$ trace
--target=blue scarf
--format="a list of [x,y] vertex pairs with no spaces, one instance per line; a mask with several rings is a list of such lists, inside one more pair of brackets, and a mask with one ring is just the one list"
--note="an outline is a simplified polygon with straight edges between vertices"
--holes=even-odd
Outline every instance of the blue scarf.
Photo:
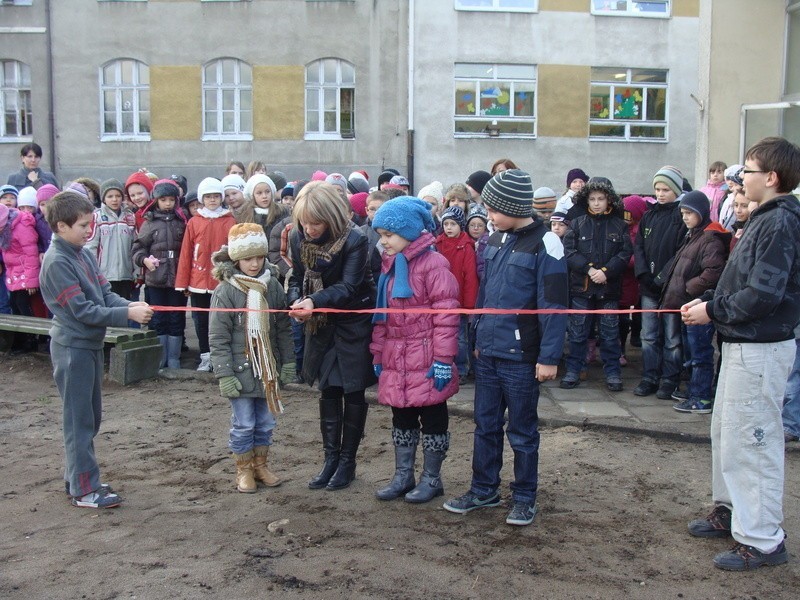
[[[392,298],[409,298],[413,296],[413,292],[409,285],[408,276],[408,263],[406,257],[401,253],[396,255],[393,265],[389,271],[380,275],[377,286],[377,291],[376,308],[388,308],[388,303],[387,294],[389,282],[393,275],[395,279],[392,292]],[[374,313],[372,323],[385,322],[387,318],[387,313]]]

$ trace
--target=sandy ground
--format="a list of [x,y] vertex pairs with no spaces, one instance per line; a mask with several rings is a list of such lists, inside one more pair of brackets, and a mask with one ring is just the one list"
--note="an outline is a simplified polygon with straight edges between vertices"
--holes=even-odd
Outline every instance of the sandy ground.
[[[317,472],[321,456],[315,394],[293,392],[286,397],[287,410],[277,429],[270,464],[287,481],[280,487],[248,495],[235,492],[232,463],[226,448],[229,408],[210,382],[154,380],[126,388],[109,383],[105,387],[105,420],[96,444],[104,478],[127,499],[122,508],[101,512],[70,507],[63,490],[59,401],[45,354],[16,358],[1,358],[0,451],[0,598],[295,598],[796,598],[800,587],[800,558],[793,556],[788,565],[747,574],[727,574],[710,567],[712,555],[729,547],[730,540],[694,540],[686,532],[686,521],[710,509],[710,447],[611,433],[585,432],[573,427],[542,431],[539,514],[531,527],[517,528],[504,525],[506,508],[485,509],[463,517],[443,511],[440,499],[425,506],[377,502],[372,492],[390,477],[393,467],[388,408],[371,409],[356,482],[347,491],[309,491],[305,482]],[[463,418],[451,419],[452,448],[443,471],[447,497],[466,491],[470,475],[472,422]],[[785,508],[789,549],[800,554],[800,459],[795,452],[788,457]],[[506,454],[505,482],[510,476],[511,454]],[[284,519],[289,521],[271,531],[267,526]]]

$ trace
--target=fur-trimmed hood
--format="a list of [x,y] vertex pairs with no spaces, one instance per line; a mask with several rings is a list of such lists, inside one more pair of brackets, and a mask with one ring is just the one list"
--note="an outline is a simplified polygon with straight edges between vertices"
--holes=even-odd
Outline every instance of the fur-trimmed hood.
[[616,192],[613,187],[603,182],[595,181],[589,181],[580,191],[576,193],[573,199],[574,203],[588,213],[588,200],[589,196],[592,191],[599,191],[605,193],[608,197],[610,206],[615,214],[621,214],[622,206],[622,201]]
[[[229,281],[234,275],[242,273],[234,263],[234,261],[230,258],[227,245],[223,245],[218,251],[212,254],[211,259],[213,267],[212,270],[212,277],[218,281]],[[264,272],[269,268],[271,276],[278,277],[279,273],[277,266],[266,260],[264,267],[257,277],[260,277]]]

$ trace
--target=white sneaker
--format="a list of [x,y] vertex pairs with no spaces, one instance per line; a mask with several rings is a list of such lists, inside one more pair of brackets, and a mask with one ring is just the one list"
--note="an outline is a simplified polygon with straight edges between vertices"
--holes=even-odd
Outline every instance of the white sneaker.
[[198,365],[197,371],[204,372],[212,372],[212,366],[210,356],[210,352],[208,353],[204,353],[200,354],[201,361],[199,367]]

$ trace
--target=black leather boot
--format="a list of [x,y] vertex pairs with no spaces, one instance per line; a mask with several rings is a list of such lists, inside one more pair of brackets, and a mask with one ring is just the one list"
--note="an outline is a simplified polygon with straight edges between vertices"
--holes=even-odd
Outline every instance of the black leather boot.
[[356,455],[364,430],[369,405],[365,403],[345,403],[341,449],[338,465],[335,472],[328,482],[326,490],[336,490],[348,487],[355,478],[356,462]]
[[320,489],[325,487],[337,469],[339,463],[342,437],[342,399],[321,398],[319,402],[320,418],[320,427],[322,436],[325,459],[322,469],[317,476],[311,479],[308,484],[309,489]]

